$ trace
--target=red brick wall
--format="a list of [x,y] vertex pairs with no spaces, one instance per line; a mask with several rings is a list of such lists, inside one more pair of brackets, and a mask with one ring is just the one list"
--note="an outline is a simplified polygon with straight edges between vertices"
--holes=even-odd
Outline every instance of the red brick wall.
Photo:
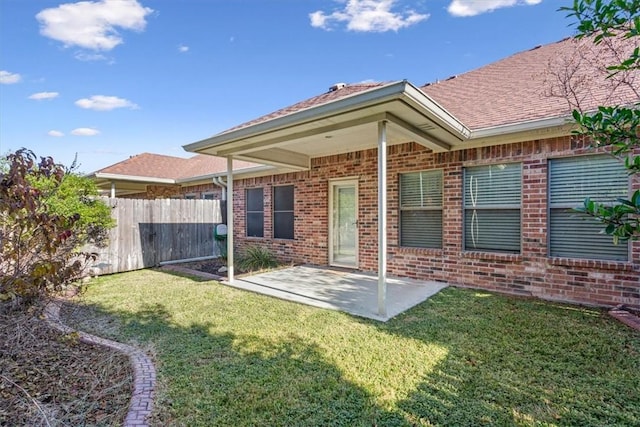
[[197,199],[201,199],[203,194],[214,193],[214,199],[221,199],[221,189],[219,186],[212,184],[201,184],[201,185],[182,187],[178,185],[148,185],[145,192],[122,196],[123,198],[142,199],[153,199],[177,197],[181,198],[188,194],[194,194]]
[[[632,242],[630,262],[620,262],[547,258],[547,160],[551,158],[594,153],[586,144],[570,137],[565,137],[435,154],[416,144],[406,144],[390,147],[388,157],[388,234],[389,256],[388,270],[390,274],[446,282],[450,284],[516,294],[531,295],[549,299],[603,305],[625,304],[640,307],[640,242]],[[313,159],[311,171],[247,179],[236,182],[234,187],[235,239],[240,250],[248,244],[268,245],[282,261],[328,265],[328,201],[329,179],[357,177],[359,184],[359,269],[374,272],[377,268],[377,153],[374,149]],[[490,164],[504,161],[522,162],[522,254],[506,254],[463,251],[462,170],[467,166]],[[398,246],[398,173],[425,170],[432,168],[442,169],[444,176],[443,249],[404,248]],[[295,188],[295,240],[273,239],[272,234],[271,201],[273,185],[293,184]],[[263,186],[265,197],[265,238],[246,238],[244,220],[244,189]],[[634,177],[632,184],[634,189],[640,188],[640,177]]]

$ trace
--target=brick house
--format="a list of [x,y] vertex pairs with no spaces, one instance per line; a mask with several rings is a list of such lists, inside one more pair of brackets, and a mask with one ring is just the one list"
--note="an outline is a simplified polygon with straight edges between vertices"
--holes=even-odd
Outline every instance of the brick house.
[[[629,178],[622,164],[603,149],[593,149],[588,141],[572,135],[571,112],[577,105],[587,112],[602,104],[631,104],[639,102],[637,71],[626,76],[627,84],[605,79],[601,65],[610,53],[586,40],[567,39],[520,53],[450,79],[418,87],[406,81],[386,83],[338,84],[325,93],[184,147],[187,151],[272,165],[275,169],[247,178],[228,172],[231,245],[240,250],[248,245],[262,245],[274,251],[281,260],[377,272],[383,299],[387,274],[446,282],[455,285],[564,301],[609,306],[621,303],[640,308],[640,242],[613,244],[611,238],[599,232],[603,226],[570,210],[589,196],[601,202],[627,196],[640,186],[640,176]],[[631,41],[621,42],[618,51],[632,49]]]
[[[117,197],[143,199],[174,198],[199,199],[222,199],[224,184],[218,177],[226,175],[227,165],[226,159],[213,156],[201,155],[196,155],[186,159],[178,157],[149,153],[142,153],[99,170],[89,175],[96,183],[102,194]],[[233,166],[238,176],[250,176],[254,173],[263,173],[271,168],[266,166],[239,160],[235,160]]]

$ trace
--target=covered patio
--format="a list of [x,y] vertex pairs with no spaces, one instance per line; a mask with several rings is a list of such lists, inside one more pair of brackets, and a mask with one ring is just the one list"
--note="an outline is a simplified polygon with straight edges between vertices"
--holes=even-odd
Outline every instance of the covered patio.
[[310,266],[302,265],[234,278],[232,282],[222,282],[230,286],[282,299],[327,309],[342,311],[357,316],[382,321],[386,321],[424,301],[446,287],[446,284],[432,281],[420,281],[407,278],[386,277],[386,314],[379,314],[377,292],[378,276],[364,273],[341,269]]
[[[378,204],[377,227],[377,275],[371,277],[360,274],[345,282],[340,290],[322,293],[310,285],[303,288],[313,291],[305,298],[318,299],[318,292],[324,295],[339,294],[348,295],[351,287],[359,289],[368,301],[373,298],[375,308],[370,310],[367,304],[353,314],[385,320],[403,310],[392,312],[393,298],[401,300],[406,287],[393,284],[404,284],[404,280],[397,282],[387,277],[388,246],[387,241],[387,148],[392,145],[414,142],[437,152],[447,152],[468,139],[471,133],[462,123],[436,103],[422,91],[406,81],[399,81],[352,93],[342,84],[332,87],[327,97],[313,102],[309,105],[303,102],[291,109],[286,109],[206,139],[184,146],[187,151],[226,157],[227,161],[228,274],[230,284],[240,281],[240,286],[259,286],[249,281],[234,278],[233,182],[234,178],[232,166],[233,158],[274,166],[281,173],[310,170],[312,158],[371,148],[377,148],[377,193]],[[284,279],[275,279],[270,272],[265,276],[260,275],[250,280],[274,284],[273,280],[287,283]],[[316,274],[307,278],[315,284],[323,279]],[[329,266],[344,266],[346,264],[329,259]],[[357,253],[350,267],[359,269]],[[323,304],[336,304],[323,297]],[[357,216],[353,222],[358,227]]]

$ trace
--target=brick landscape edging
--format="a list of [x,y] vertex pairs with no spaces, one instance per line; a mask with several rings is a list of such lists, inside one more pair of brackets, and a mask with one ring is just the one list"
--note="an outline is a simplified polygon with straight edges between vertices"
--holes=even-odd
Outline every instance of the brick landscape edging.
[[613,317],[619,321],[636,330],[640,332],[640,317],[634,315],[627,311],[623,305],[619,305],[608,311],[609,315]]
[[152,411],[154,391],[156,380],[155,368],[150,358],[140,350],[128,345],[95,336],[72,328],[63,324],[60,318],[60,301],[54,300],[45,306],[44,316],[50,326],[65,334],[76,332],[79,336],[80,341],[90,344],[104,346],[120,352],[128,356],[133,369],[133,376],[134,380],[133,391],[128,412],[123,425],[127,427],[139,427],[148,426],[148,419]]

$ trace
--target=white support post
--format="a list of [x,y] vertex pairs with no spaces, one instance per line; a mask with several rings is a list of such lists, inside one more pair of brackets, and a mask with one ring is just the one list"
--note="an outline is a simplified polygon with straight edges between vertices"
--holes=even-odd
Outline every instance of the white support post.
[[232,156],[227,156],[227,183],[226,187],[227,195],[227,269],[228,267],[227,275],[228,281],[230,284],[234,282],[234,230],[233,223],[234,225],[233,206],[233,160]]
[[387,146],[386,121],[379,121],[378,124],[378,315],[385,317],[387,312],[386,301],[387,258]]
[[111,195],[110,193],[111,199],[115,199],[116,193],[116,186],[115,182],[112,181],[111,184]]

